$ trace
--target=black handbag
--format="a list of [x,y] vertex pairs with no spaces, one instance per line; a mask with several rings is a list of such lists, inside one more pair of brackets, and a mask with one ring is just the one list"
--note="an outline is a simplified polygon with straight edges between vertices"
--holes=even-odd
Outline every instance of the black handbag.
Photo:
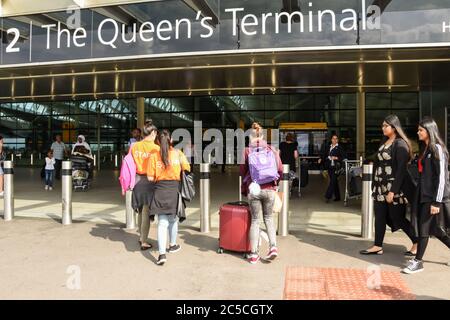
[[177,203],[177,213],[176,213],[179,219],[179,222],[182,223],[186,218],[185,209],[186,207],[184,201],[180,192],[178,192]]
[[191,173],[187,173],[183,171],[182,170],[181,175],[180,192],[182,199],[189,202],[193,200],[195,196],[195,192],[194,175],[191,171]]
[[407,167],[407,171],[410,184],[411,183],[415,186],[413,187],[417,187],[419,183],[419,176],[418,165],[417,161],[412,161],[414,162],[409,163]]
[[[194,175],[192,172],[186,172],[182,170],[181,169],[180,180],[180,188],[179,193],[180,193],[183,200],[189,202],[193,200],[195,196],[195,192]],[[181,153],[179,150],[179,155],[180,165],[181,163]]]
[[336,161],[335,164],[335,174],[336,176],[340,176],[345,174],[345,168],[343,167],[341,162],[340,161]]

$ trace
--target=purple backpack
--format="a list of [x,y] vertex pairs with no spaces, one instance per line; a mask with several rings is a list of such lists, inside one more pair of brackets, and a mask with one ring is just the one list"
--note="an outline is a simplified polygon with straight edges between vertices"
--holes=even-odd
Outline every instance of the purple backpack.
[[279,180],[278,168],[276,158],[274,152],[270,148],[266,147],[262,147],[258,148],[250,148],[250,152],[248,156],[249,170],[252,181],[260,185],[273,182]]

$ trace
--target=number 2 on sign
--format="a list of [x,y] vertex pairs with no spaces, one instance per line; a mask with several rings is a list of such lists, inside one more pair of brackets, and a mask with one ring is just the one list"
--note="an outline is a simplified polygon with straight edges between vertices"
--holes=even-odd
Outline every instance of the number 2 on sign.
[[7,53],[20,52],[20,48],[16,48],[14,47],[18,41],[20,37],[20,33],[19,29],[15,28],[11,28],[7,30],[7,34],[10,35],[10,34],[14,34],[14,38],[8,46],[7,45],[6,51]]

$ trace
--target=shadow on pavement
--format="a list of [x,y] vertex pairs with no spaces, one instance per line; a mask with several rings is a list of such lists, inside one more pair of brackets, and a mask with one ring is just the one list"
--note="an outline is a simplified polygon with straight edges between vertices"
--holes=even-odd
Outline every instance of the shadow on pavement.
[[334,232],[320,234],[318,233],[310,233],[302,231],[292,231],[291,234],[297,238],[300,242],[314,246],[327,251],[334,252],[374,264],[385,264],[401,268],[405,263],[407,261],[403,254],[407,250],[404,245],[383,244],[384,254],[380,256],[373,255],[371,256],[367,256],[359,254],[359,251],[367,248],[373,245],[373,241],[355,238],[355,235],[343,233],[338,234]]

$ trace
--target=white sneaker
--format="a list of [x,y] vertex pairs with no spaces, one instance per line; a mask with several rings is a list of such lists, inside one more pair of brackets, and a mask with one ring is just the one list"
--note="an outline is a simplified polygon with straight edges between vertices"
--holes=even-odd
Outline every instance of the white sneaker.
[[47,184],[45,187],[45,190],[49,190],[47,189],[49,188]]
[[54,189],[51,187],[49,187],[50,192],[52,190]]

